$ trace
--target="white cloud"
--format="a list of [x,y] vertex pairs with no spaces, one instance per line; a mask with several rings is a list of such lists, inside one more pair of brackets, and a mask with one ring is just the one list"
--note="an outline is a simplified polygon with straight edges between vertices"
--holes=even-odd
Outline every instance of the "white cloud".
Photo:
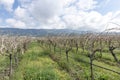
[[112,17],[112,19],[119,18],[120,18],[120,11],[116,11]]
[[62,8],[62,4],[60,4],[60,0],[51,0],[53,1],[47,0],[38,0],[34,1],[30,4],[29,9],[29,10],[31,13],[33,17],[42,22],[45,22],[49,19],[59,14]]
[[96,30],[101,30],[99,31],[104,30],[105,30],[105,25],[108,23],[112,16],[112,13],[109,13],[105,15],[103,15],[95,11],[88,12],[80,11],[78,12],[73,14],[69,14],[69,13],[64,16],[63,15],[63,20],[66,24],[67,27],[73,29],[79,29],[83,30],[87,29],[91,30],[89,29],[93,30],[91,29]]
[[54,29],[59,29],[66,28],[66,24],[59,18],[61,17],[56,16],[53,18],[48,20],[47,24],[40,25],[43,27],[41,28]]
[[18,6],[15,10],[14,13],[14,18],[19,19],[25,22],[31,21],[32,17],[31,18],[30,14],[27,9],[23,8],[22,8]]
[[71,6],[63,9],[65,10],[61,13],[64,15],[68,15],[69,14],[74,15],[78,14],[79,11],[76,9],[76,6]]
[[97,7],[97,1],[93,0],[79,0],[78,4],[77,2],[77,7],[82,10],[89,10],[93,9]]
[[21,7],[27,8],[28,6],[32,1],[33,0],[17,0],[21,3]]
[[14,12],[14,18],[23,22],[27,25],[25,26],[29,28],[30,27],[35,27],[38,22],[31,16],[30,15],[30,14],[27,9],[19,7],[17,7]]
[[102,20],[103,16],[101,14],[95,11],[93,11],[89,13],[86,18],[85,23],[90,27],[96,28],[97,27],[101,26],[101,23],[103,19]]
[[[107,29],[115,28],[119,28],[120,29],[120,11],[118,11],[113,14],[112,15],[111,19],[109,19],[109,22],[106,28]],[[120,30],[119,30],[119,31],[120,31]]]
[[2,23],[2,19],[0,19],[0,23]]
[[[35,0],[37,1],[32,1],[30,5],[29,4],[28,9],[33,18],[35,18],[39,23],[40,21],[40,25],[37,25],[42,27],[40,28],[72,28],[74,29],[79,28],[84,26],[88,26],[88,25],[92,26],[94,25],[95,27],[95,22],[96,22],[100,22],[96,20],[100,19],[101,16],[100,16],[96,14],[96,16],[94,17],[94,13],[92,17],[91,18],[92,13],[90,16],[88,14],[88,12],[83,12],[85,11],[83,10],[88,10],[92,9],[96,7],[97,2],[93,0],[86,1],[82,0],[78,0],[80,1],[76,4],[76,0],[55,0],[51,1],[47,0]],[[19,7],[18,7],[15,12],[15,13],[18,17],[22,17],[26,18],[25,14],[26,14],[24,9],[23,9]],[[59,19],[62,19],[58,16],[61,16],[61,15],[65,16],[63,17],[63,21],[61,20],[57,20],[53,17],[59,17]],[[76,6],[80,8],[80,12],[79,10],[77,10]],[[88,20],[84,19],[87,17],[85,16],[89,16]],[[69,5],[73,4],[73,3],[77,5],[69,6]],[[95,19],[93,23],[92,21],[93,21],[92,19]],[[52,21],[53,21],[53,23],[49,23]],[[82,9],[83,11],[81,11]],[[98,18],[96,19],[95,18]],[[60,26],[57,26],[58,25]]]
[[0,17],[0,27],[2,27],[2,25],[1,25],[3,21],[2,20]]
[[10,12],[13,11],[12,6],[13,8],[14,0],[0,0],[0,4],[3,5],[6,10]]
[[[87,29],[99,30],[105,30],[105,26],[110,20],[114,22],[120,23],[120,11],[116,12],[117,13],[112,12],[106,13],[108,14],[103,15],[100,13],[93,10],[97,7],[98,2],[94,0],[50,0],[18,0],[21,2],[21,6],[19,6],[15,9],[14,13],[13,18],[7,19],[6,22],[9,25],[13,27],[24,28],[34,28],[38,29],[39,28],[56,29],[68,28],[71,29],[79,29],[83,30]],[[115,20],[111,20],[112,16],[114,19]]]
[[75,0],[61,0],[61,4],[62,3],[64,7],[67,7],[71,4],[75,3],[77,1]]
[[[18,7],[14,12],[14,16],[15,14],[14,18],[17,19],[21,20],[21,21],[25,22],[28,28],[50,28],[48,29],[54,28],[58,29],[60,28],[64,28],[65,26],[64,22],[60,20],[60,17],[59,17],[61,13],[63,8],[66,4],[63,2],[60,1],[62,0],[55,0],[51,1],[47,0],[39,0],[33,1],[30,3],[29,4],[30,0],[28,2],[25,0],[26,1],[20,0],[22,4],[23,3],[27,3],[27,6],[22,5],[24,6],[21,8],[22,7]],[[65,4],[62,4],[63,3]]]
[[[63,17],[64,20],[68,28],[76,28],[74,29],[81,27],[79,26],[83,26],[84,22],[83,23],[83,18],[79,15],[67,15]],[[82,22],[82,23],[81,24],[81,22]]]
[[21,18],[25,18],[25,16],[27,16],[26,10],[24,8],[18,7],[17,8],[14,12],[15,16],[21,19]]
[[27,25],[23,22],[19,20],[11,19],[12,18],[8,19],[7,18],[6,23],[12,27],[17,28],[25,28],[26,26]]
[[99,2],[98,6],[99,8],[107,6],[111,0],[103,0]]
[[3,25],[0,25],[0,28],[12,28],[10,26],[6,25],[7,26]]

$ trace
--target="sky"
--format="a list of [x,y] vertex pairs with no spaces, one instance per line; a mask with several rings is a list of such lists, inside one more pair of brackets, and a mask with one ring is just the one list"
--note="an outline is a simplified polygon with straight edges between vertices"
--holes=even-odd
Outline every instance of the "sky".
[[120,0],[0,0],[0,28],[13,28],[32,29],[66,29],[92,30],[96,30],[100,31],[112,28],[119,28],[120,22]]

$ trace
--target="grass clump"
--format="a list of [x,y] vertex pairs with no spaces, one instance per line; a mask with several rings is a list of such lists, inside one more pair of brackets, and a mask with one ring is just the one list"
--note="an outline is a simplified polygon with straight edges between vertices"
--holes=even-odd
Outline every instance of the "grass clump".
[[49,54],[49,52],[47,51],[43,51],[38,55],[41,56],[48,56]]
[[38,60],[39,57],[43,57],[49,55],[49,52],[45,51],[32,51],[24,55],[24,58],[26,58],[31,61],[36,60]]
[[67,63],[67,62],[63,60],[64,61],[59,61],[58,64],[59,65],[61,69],[66,70],[68,72],[70,72],[71,71],[69,63]]
[[23,79],[24,78],[23,80],[60,80],[58,75],[52,70],[54,69],[48,68],[41,69],[39,68],[32,67],[30,68],[25,69],[24,75]]
[[60,61],[60,57],[58,57],[58,56],[54,54],[51,54],[49,55],[52,60],[56,62],[59,62]]

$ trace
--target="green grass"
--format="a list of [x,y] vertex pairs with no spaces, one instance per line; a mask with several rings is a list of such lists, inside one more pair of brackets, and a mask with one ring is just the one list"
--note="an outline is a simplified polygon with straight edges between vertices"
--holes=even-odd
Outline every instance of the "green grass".
[[11,80],[71,80],[70,77],[66,71],[62,70],[59,69],[59,65],[55,62],[49,57],[49,53],[48,52],[41,49],[36,43],[32,43],[29,48],[29,49],[24,55],[22,61],[21,61],[19,66],[15,72],[13,76],[13,79]]
[[4,56],[0,55],[0,71],[4,70],[9,64],[9,58],[6,56]]
[[[63,49],[61,54],[60,55],[59,48],[56,48],[56,52],[54,54],[54,51],[50,52],[47,48],[41,48],[36,42],[32,42],[29,46],[28,51],[24,54],[20,63],[18,67],[15,71],[13,75],[13,79],[11,80],[91,80],[90,75],[90,64],[82,62],[84,61],[89,62],[88,52],[86,50],[84,54],[81,49],[80,48],[77,54],[75,52],[75,47],[69,54],[69,62],[67,62],[64,50]],[[103,57],[101,58],[99,58],[99,53],[96,54],[97,58],[97,60],[93,60],[95,61],[93,63],[100,66],[111,69],[112,70],[120,72],[120,67],[116,66],[117,64],[114,60],[114,59],[111,54],[105,51],[104,53],[103,51]],[[94,76],[95,80],[119,80],[120,78],[120,76],[117,74],[113,72],[105,70],[95,66],[93,66]],[[120,54],[119,56],[118,51],[114,51],[117,52],[117,56],[120,60]]]
[[[89,57],[86,55],[88,54],[85,50],[85,54],[84,52],[83,54],[80,48],[78,54],[75,53],[75,49],[73,50],[69,53],[70,58],[69,56],[69,65],[67,62],[66,64],[70,66],[68,67],[65,65],[64,64],[65,68],[64,70],[66,70],[66,68],[72,70],[68,72],[70,75],[73,74],[76,74],[74,75],[70,76],[74,78],[72,79],[77,78],[78,78],[82,80],[88,80],[86,79],[90,80],[90,65],[87,63],[81,62],[84,61],[89,62]],[[103,53],[103,56],[101,60],[99,57],[98,58],[97,60],[94,60],[94,64],[96,64],[96,65],[104,67],[115,71],[120,72],[120,67],[116,66],[117,64],[114,60],[113,56],[109,53]],[[119,74],[113,73],[115,72],[108,71],[104,69],[98,68],[100,67],[93,66],[94,72],[94,76],[95,80],[119,80],[120,78]],[[63,63],[66,59],[65,54],[66,53],[62,52],[61,59],[61,60]],[[59,51],[57,55],[57,51],[55,55],[61,56],[59,54]],[[99,54],[100,53],[96,54],[96,56],[99,56]],[[119,56],[120,58],[119,54],[117,57],[120,59]],[[109,62],[104,62],[103,60],[107,61]],[[64,65],[62,64],[60,65],[58,66],[60,66]]]

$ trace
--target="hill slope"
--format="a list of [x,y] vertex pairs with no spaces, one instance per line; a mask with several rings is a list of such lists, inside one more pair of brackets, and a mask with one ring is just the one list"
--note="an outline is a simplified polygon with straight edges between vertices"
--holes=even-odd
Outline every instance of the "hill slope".
[[78,30],[64,29],[25,29],[11,28],[0,28],[0,35],[4,35],[8,34],[11,35],[15,35],[28,36],[41,36],[54,35],[58,35],[59,33],[59,35],[64,33],[65,34],[69,34],[74,33],[79,34],[77,33],[82,33],[82,32]]

